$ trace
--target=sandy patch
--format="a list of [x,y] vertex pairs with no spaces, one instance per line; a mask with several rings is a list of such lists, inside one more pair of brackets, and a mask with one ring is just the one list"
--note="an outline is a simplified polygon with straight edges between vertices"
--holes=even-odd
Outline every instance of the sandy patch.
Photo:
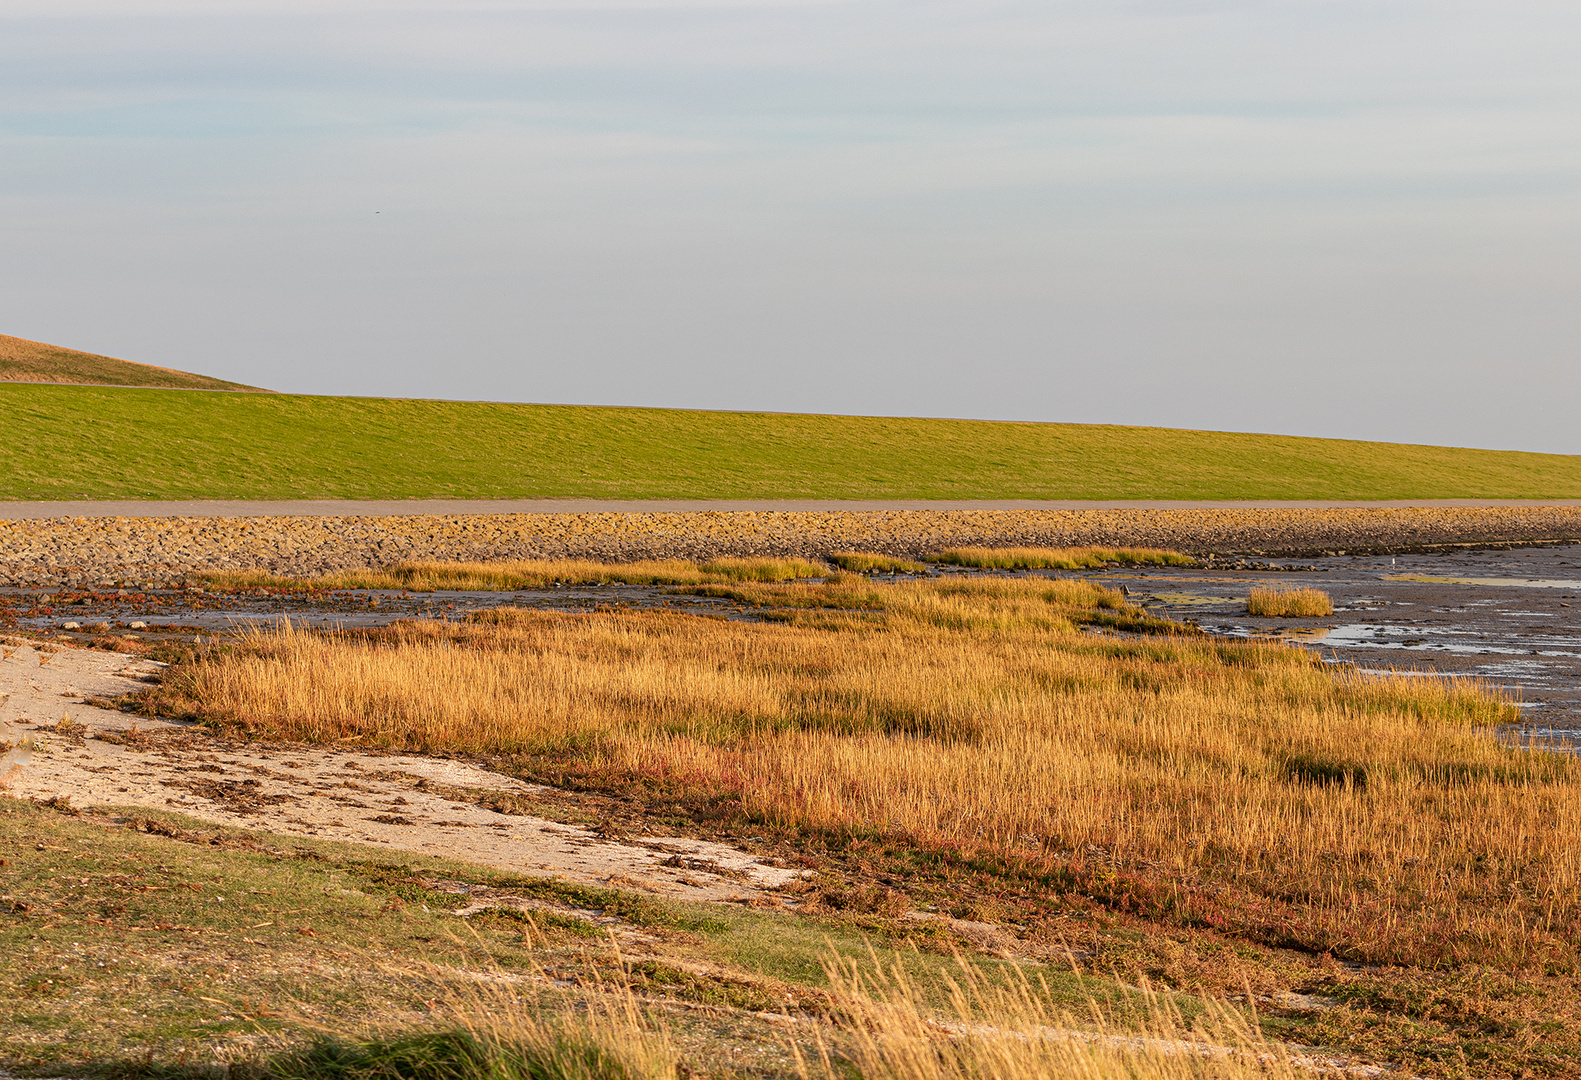
[[[207,821],[282,834],[375,845],[410,853],[468,861],[516,872],[697,900],[753,899],[799,878],[800,871],[765,865],[749,854],[726,845],[680,837],[609,838],[585,826],[490,810],[466,799],[459,788],[528,797],[548,790],[465,763],[408,755],[384,755],[301,746],[261,746],[216,739],[201,728],[133,716],[92,703],[128,693],[161,669],[155,662],[108,651],[43,647],[12,638],[0,650],[0,742],[18,745],[31,736],[32,753],[0,755],[0,774],[10,795],[35,799],[68,798],[73,806],[145,807],[176,811]],[[18,769],[2,759],[27,756]]]

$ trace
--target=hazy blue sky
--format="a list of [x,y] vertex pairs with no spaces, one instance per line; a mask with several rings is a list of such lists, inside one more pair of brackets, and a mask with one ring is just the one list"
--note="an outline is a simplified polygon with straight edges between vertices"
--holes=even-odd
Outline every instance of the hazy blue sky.
[[1581,4],[1520,2],[979,2],[629,3],[324,0],[0,0],[0,331],[300,392],[1142,423],[1581,452]]

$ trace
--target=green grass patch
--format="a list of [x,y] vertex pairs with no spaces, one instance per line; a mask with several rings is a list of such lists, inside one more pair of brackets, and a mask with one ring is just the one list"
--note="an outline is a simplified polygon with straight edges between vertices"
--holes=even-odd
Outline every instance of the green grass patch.
[[[191,1078],[226,1074],[236,1077],[467,1077],[556,1076],[640,1076],[642,1055],[619,1054],[628,1070],[575,1067],[612,1064],[626,1042],[579,1022],[597,987],[629,987],[648,1000],[668,998],[713,1008],[662,1013],[691,1075],[795,1076],[773,1053],[787,1028],[749,1029],[756,1010],[822,1017],[829,1002],[829,959],[903,975],[923,1008],[949,1010],[946,977],[962,978],[941,927],[895,914],[899,905],[850,902],[874,878],[902,877],[914,904],[928,901],[957,918],[992,920],[1034,940],[1071,943],[1089,974],[1079,976],[1057,961],[1030,970],[1045,1002],[1085,1020],[1090,1000],[1123,1028],[1147,1026],[1150,1002],[1126,983],[1237,993],[1253,986],[1265,1031],[1303,1043],[1362,1051],[1421,1075],[1570,1075],[1577,1059],[1574,980],[1474,966],[1455,972],[1340,967],[1330,960],[1253,946],[1221,934],[1171,932],[1126,915],[1105,915],[1033,864],[861,842],[849,853],[860,878],[820,872],[807,894],[835,896],[812,915],[670,901],[385,850],[218,827],[165,812],[123,811],[142,831],[20,800],[0,801],[0,1068],[94,1076]],[[640,928],[658,954],[622,960],[570,915],[485,913],[463,920],[450,913],[483,887],[590,910]],[[1327,1011],[1263,1013],[1266,1003],[1287,987],[1341,1002]],[[1014,977],[1016,964],[978,955],[971,964],[991,980]],[[541,972],[574,985],[529,998],[526,979]],[[1169,992],[1168,1005],[1191,1020],[1203,1003]],[[471,885],[467,897],[434,889],[447,880]],[[482,1018],[481,1026],[453,1024],[457,1016]]]
[[819,499],[1362,499],[1581,497],[1581,457],[1141,427],[831,416],[146,390],[128,388],[0,384],[0,430],[6,431],[7,452],[0,456],[0,499],[592,498]]
[[174,815],[129,809],[123,817],[141,828],[114,825],[108,816],[76,816],[20,800],[0,801],[0,1063],[30,1065],[135,1059],[224,1061],[250,1054],[250,1040],[289,1037],[303,1014],[348,1022],[373,1010],[409,1011],[416,1003],[387,967],[391,962],[522,968],[532,959],[519,926],[481,919],[474,932],[449,912],[465,900],[424,887],[420,875],[452,879],[476,872],[462,865],[413,856],[407,864],[379,871],[390,852],[219,828]]
[[[561,1029],[534,1030],[529,1038],[513,1040],[481,1036],[466,1029],[428,1030],[388,1039],[357,1041],[325,1038],[306,1049],[270,1060],[258,1080],[679,1080],[686,1075],[663,1053],[632,1052],[616,1039],[600,1039],[597,1031],[580,1031],[569,1025]],[[640,1030],[634,1020],[630,1029]]]
[[[818,1008],[828,981],[821,955],[902,966],[931,999],[943,1003],[948,955],[918,953],[893,933],[870,943],[870,929],[836,920],[814,920],[723,905],[684,903],[407,853],[216,826],[175,814],[139,809],[75,811],[0,797],[0,1067],[146,1076],[203,1075],[217,1063],[245,1065],[239,1076],[467,1075],[441,1066],[472,1050],[433,1030],[428,999],[476,984],[475,973],[521,978],[541,973],[631,989],[642,995],[738,1009]],[[641,932],[660,955],[625,962],[611,949],[607,930],[576,913],[613,917]],[[451,912],[475,900],[481,890],[542,901],[546,908],[523,912],[502,908],[461,919]],[[1060,1001],[1080,1002],[1088,990],[1107,1001],[1113,984],[1058,977]],[[533,1038],[528,1049],[546,1062],[562,1050],[597,1049],[568,1028],[569,1041]],[[434,1065],[437,1072],[362,1072],[342,1067],[376,1062]],[[699,1054],[728,1061],[731,1035],[704,1039]],[[444,892],[446,883],[465,883],[468,891]]]

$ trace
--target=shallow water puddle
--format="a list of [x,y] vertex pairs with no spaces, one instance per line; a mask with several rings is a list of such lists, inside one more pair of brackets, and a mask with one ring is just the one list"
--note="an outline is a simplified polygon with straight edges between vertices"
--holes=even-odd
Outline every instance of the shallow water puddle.
[[1150,594],[1144,599],[1174,605],[1215,605],[1241,603],[1245,602],[1245,597],[1227,597],[1181,592],[1157,593]]
[[1467,655],[1533,655],[1581,658],[1581,637],[1541,637],[1529,643],[1512,643],[1478,630],[1438,627],[1426,628],[1377,623],[1345,624],[1320,631],[1308,631],[1314,636],[1308,639],[1335,648],[1366,648],[1370,649],[1444,651]]
[[1209,632],[1232,637],[1276,637],[1296,643],[1331,647],[1388,650],[1439,651],[1471,656],[1509,656],[1524,655],[1581,659],[1581,637],[1537,635],[1517,644],[1491,637],[1485,631],[1444,627],[1425,627],[1382,623],[1356,623],[1316,627],[1278,628],[1271,630],[1239,626],[1203,626]]
[[1383,574],[1383,580],[1392,581],[1444,584],[1475,585],[1489,587],[1563,589],[1581,592],[1581,580],[1563,579],[1537,579],[1490,577],[1466,577],[1417,574]]
[[1560,750],[1574,752],[1581,751],[1581,733],[1573,728],[1560,728],[1523,726],[1517,731],[1511,731],[1507,736],[1514,743],[1528,749]]
[[[1230,584],[1241,586],[1248,584],[1248,571],[1236,576],[1216,576],[1211,572],[1194,574],[1170,573],[1155,574],[1129,569],[1123,572],[1107,571],[1102,572],[1103,579],[1107,581],[1137,580],[1151,582],[1162,581],[1198,584]],[[1283,572],[1258,572],[1252,584],[1265,584],[1273,582],[1283,585],[1293,585],[1298,579]],[[1300,580],[1306,580],[1312,576],[1304,573],[1299,576]]]

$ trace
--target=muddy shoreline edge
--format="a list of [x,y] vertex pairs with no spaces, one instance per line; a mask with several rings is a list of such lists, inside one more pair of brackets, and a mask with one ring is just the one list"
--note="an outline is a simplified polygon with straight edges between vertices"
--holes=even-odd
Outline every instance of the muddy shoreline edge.
[[818,557],[840,550],[864,550],[916,558],[952,545],[1047,546],[1123,545],[1164,547],[1226,559],[1393,553],[1581,541],[1581,506],[1552,506],[1279,508],[1241,507],[1057,510],[963,510],[715,511],[349,516],[47,518],[0,521],[0,588],[134,583],[168,585],[211,570],[259,570],[298,575],[392,564],[413,559],[474,560],[581,558],[605,561],[763,555]]

